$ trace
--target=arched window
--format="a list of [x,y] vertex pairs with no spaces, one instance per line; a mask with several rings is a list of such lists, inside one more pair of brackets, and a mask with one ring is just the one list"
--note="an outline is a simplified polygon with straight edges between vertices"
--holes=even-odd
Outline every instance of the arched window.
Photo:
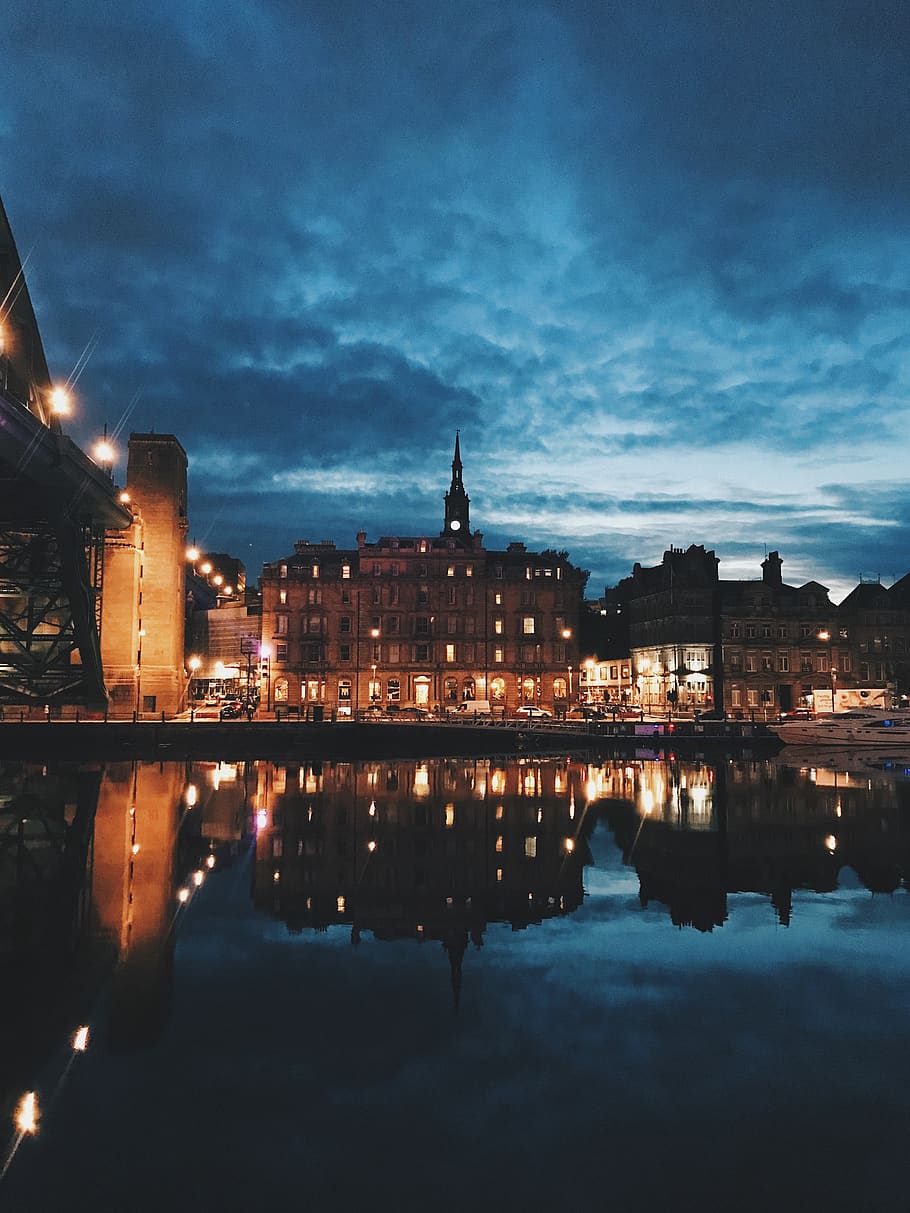
[[278,678],[274,683],[273,691],[274,701],[277,703],[287,702],[288,698],[288,680],[285,678]]
[[463,680],[462,691],[462,700],[474,700],[476,696],[475,680],[471,677],[467,677]]
[[445,699],[450,702],[457,702],[458,696],[458,691],[457,680],[454,678],[445,678],[444,689]]
[[565,699],[567,695],[567,684],[565,679],[560,677],[553,680],[553,693],[554,699]]
[[525,677],[521,683],[521,698],[524,703],[535,703],[535,679],[532,677]]

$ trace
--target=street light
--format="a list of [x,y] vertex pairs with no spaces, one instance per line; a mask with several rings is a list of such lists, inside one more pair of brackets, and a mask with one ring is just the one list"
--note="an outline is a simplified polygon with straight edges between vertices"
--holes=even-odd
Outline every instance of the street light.
[[266,677],[267,703],[267,711],[271,710],[270,679],[270,668],[271,648],[267,645],[260,645],[260,660],[265,659]]
[[372,674],[370,688],[370,698],[371,704],[375,703],[380,697],[379,688],[377,682],[378,639],[380,635],[380,628],[373,627],[370,632],[373,642],[372,659],[373,657],[371,668]]
[[[188,693],[192,689],[196,674],[201,665],[201,659],[197,656],[191,656],[188,661],[188,666],[190,673],[190,678],[187,689]],[[195,702],[195,698],[190,695],[190,708],[191,722],[194,722]]]

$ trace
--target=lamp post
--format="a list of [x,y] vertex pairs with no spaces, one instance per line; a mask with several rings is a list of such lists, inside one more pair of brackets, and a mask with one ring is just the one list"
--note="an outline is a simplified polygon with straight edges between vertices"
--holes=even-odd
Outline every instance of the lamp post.
[[270,665],[271,651],[270,645],[261,645],[260,650],[260,659],[265,661],[266,681],[266,700],[267,698],[266,709],[268,713],[271,709]]
[[[197,672],[201,664],[201,659],[197,656],[189,657],[188,666],[190,673],[190,678],[187,690],[188,696],[192,687]],[[190,695],[190,718],[192,723],[194,721],[195,705],[195,698]]]
[[137,670],[136,693],[136,705],[135,712],[137,721],[140,716],[141,694],[141,672],[142,650],[142,639],[145,634],[145,630],[140,624],[137,634]]
[[370,698],[371,706],[377,702],[380,698],[379,689],[377,682],[377,664],[379,652],[378,641],[380,634],[379,628],[373,627],[370,632],[372,640],[372,658],[371,671]]
[[833,665],[830,670],[832,702],[832,714],[836,712],[836,692],[837,670]]

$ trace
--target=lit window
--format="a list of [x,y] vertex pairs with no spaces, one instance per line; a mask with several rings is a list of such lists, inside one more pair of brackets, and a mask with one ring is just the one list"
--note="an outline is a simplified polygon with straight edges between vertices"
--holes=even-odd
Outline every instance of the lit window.
[[287,590],[283,589],[279,591],[279,601],[281,605],[286,605],[287,601]]
[[320,567],[318,563],[314,563],[312,566],[312,578],[319,578],[320,574]]
[[455,566],[450,564],[447,568],[447,576],[451,578],[455,576]]
[[524,846],[525,856],[528,858],[536,858],[537,854],[537,837],[532,835],[533,836],[526,836]]
[[456,645],[451,643],[446,644],[446,662],[455,662],[456,658]]
[[522,622],[522,630],[524,635],[531,635],[535,634],[535,618],[532,616],[524,616]]
[[502,834],[496,837],[495,844],[495,849],[496,853],[502,853],[503,849],[504,841]]
[[351,576],[351,567],[349,563],[343,563],[341,567],[341,576],[343,580],[348,580]]
[[446,828],[450,828],[454,827],[455,821],[455,807],[454,803],[448,803],[445,807],[445,824]]
[[504,662],[504,649],[498,646],[493,649],[493,663],[500,664]]
[[474,572],[473,565],[467,565],[465,568],[465,577],[472,577]]
[[502,635],[504,631],[504,621],[502,617],[497,616],[494,620],[494,633],[498,635]]

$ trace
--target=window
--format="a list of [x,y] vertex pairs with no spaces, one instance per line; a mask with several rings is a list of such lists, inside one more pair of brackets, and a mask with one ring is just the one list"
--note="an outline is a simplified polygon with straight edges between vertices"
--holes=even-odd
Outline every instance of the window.
[[849,654],[843,653],[840,656],[840,668],[842,673],[850,673],[851,669],[851,659]]
[[748,705],[750,709],[758,708],[759,704],[759,694],[757,689],[749,689],[747,692],[747,697]]
[[429,603],[429,588],[427,584],[422,584],[418,586],[417,597],[417,603],[423,605]]
[[502,606],[503,597],[502,592],[496,591],[494,594],[494,606]]
[[287,592],[284,588],[279,591],[279,602],[282,606],[287,604]]
[[475,644],[464,644],[463,653],[463,659],[466,664],[474,663],[475,657]]
[[453,585],[447,587],[447,604],[454,607],[457,603],[457,587]]
[[521,660],[526,663],[532,663],[535,659],[535,654],[536,646],[528,644],[521,646]]
[[763,672],[768,672],[773,671],[774,667],[772,656],[769,654],[762,654],[761,667]]
[[504,632],[504,619],[500,616],[494,617],[494,633],[501,636]]
[[286,563],[280,565],[279,570],[279,578],[287,578],[288,574],[288,567]]
[[463,624],[464,632],[469,635],[473,635],[475,632],[475,626],[476,622],[474,616],[470,615],[463,618]]
[[381,587],[377,585],[371,586],[371,605],[376,606],[381,605]]
[[522,630],[524,635],[535,635],[536,625],[534,616],[525,615],[522,620]]
[[503,565],[496,565],[494,568],[494,577],[497,579],[503,579]]
[[390,573],[392,577],[399,577],[399,566],[398,562],[392,562],[390,566]]
[[349,563],[346,562],[341,565],[341,576],[343,580],[348,580],[351,576],[351,567]]
[[320,588],[316,587],[309,587],[307,593],[307,601],[308,605],[314,605],[321,604],[322,598],[322,593]]
[[390,664],[397,665],[400,660],[400,645],[396,643],[391,643],[387,645],[388,660]]
[[758,659],[755,654],[749,653],[746,657],[746,672],[756,672],[758,668]]
[[469,578],[473,576],[474,569],[472,564],[470,564],[465,566],[465,576]]
[[276,618],[276,635],[288,635],[288,625],[289,617],[286,615],[278,615]]
[[416,622],[416,635],[429,635],[429,619],[426,617],[417,617]]
[[456,661],[456,645],[453,643],[449,643],[445,645],[446,657],[446,661],[451,663]]
[[397,702],[401,699],[400,688],[400,680],[396,678],[389,678],[387,685],[387,697],[389,701]]
[[534,606],[535,600],[534,591],[526,590],[521,591],[520,606]]
[[738,651],[729,653],[729,667],[731,671],[738,672],[742,671],[742,653]]
[[756,625],[752,624],[747,624],[746,626],[745,633],[747,638],[755,638],[757,633]]
[[396,605],[400,602],[399,591],[399,587],[396,585],[390,585],[388,588],[388,603],[391,605]]
[[526,836],[524,842],[524,849],[525,857],[530,858],[536,858],[537,854],[537,840],[536,836]]
[[789,672],[789,655],[785,653],[778,653],[778,668],[779,672]]
[[349,587],[343,587],[341,595],[341,601],[343,605],[351,605],[351,591]]
[[312,643],[304,646],[304,659],[309,662],[318,662],[321,658],[321,645],[317,643]]
[[157,696],[155,695],[143,695],[143,713],[152,713],[156,712]]
[[738,622],[734,622],[730,624],[730,631],[729,633],[731,638],[739,638],[741,634],[740,624]]
[[417,644],[415,647],[415,660],[419,662],[425,662],[429,660],[429,646],[426,644]]
[[339,660],[342,662],[349,662],[351,659],[351,646],[348,644],[341,644],[339,647]]
[[338,695],[339,701],[351,701],[351,689],[352,691],[351,681],[347,679],[340,679],[338,685]]
[[352,620],[352,616],[340,616],[340,633],[345,634],[350,634],[351,630]]
[[380,576],[382,571],[380,562],[373,562],[372,569],[372,575],[376,577]]
[[396,615],[387,616],[386,623],[386,630],[389,635],[398,635],[400,632],[400,617]]
[[733,687],[731,693],[731,704],[733,708],[741,708],[742,704],[742,690],[738,687]]
[[458,615],[448,615],[446,618],[446,629],[448,634],[452,635],[457,633],[458,629]]
[[786,639],[788,635],[788,628],[786,624],[782,625],[778,625],[777,632],[777,637],[780,639]]
[[762,625],[762,638],[770,638],[771,634],[771,626],[767,624]]
[[504,649],[500,646],[495,646],[493,652],[493,662],[496,664],[502,664],[504,661]]
[[562,663],[566,661],[566,645],[562,642],[554,642],[554,660]]
[[317,562],[312,565],[312,576],[314,579],[318,579],[320,575],[320,566]]
[[310,615],[308,618],[308,625],[307,629],[310,634],[321,634],[322,628],[322,621],[320,615]]
[[452,578],[455,576],[455,566],[451,564],[447,566],[447,577]]
[[275,660],[278,662],[287,662],[288,658],[288,644],[285,642],[277,642],[275,649]]

